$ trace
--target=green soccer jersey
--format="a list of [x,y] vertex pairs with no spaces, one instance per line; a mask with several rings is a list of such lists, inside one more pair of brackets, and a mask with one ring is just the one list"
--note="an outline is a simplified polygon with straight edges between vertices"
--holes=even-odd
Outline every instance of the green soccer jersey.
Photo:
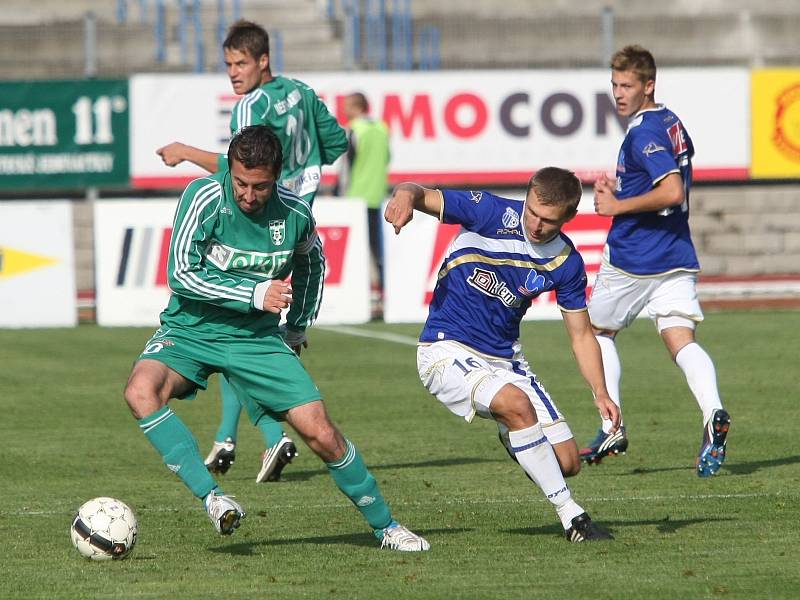
[[228,337],[255,338],[277,333],[280,315],[263,311],[255,299],[263,296],[264,285],[257,287],[260,283],[292,276],[293,302],[287,314],[287,326],[302,331],[316,319],[322,296],[325,262],[309,204],[277,184],[263,211],[255,216],[244,214],[235,203],[230,173],[226,170],[191,182],[184,192],[177,207],[169,251],[168,280],[172,293],[168,306],[161,314],[162,329],[172,327],[191,328],[193,334],[208,340]]
[[[347,148],[346,134],[326,106],[311,88],[300,81],[280,76],[276,77],[242,97],[234,106],[231,117],[230,129],[233,135],[244,126],[263,124],[268,126],[279,138],[283,152],[283,159],[280,184],[307,200],[312,201],[321,182],[321,166],[333,163]],[[223,155],[220,159],[220,170],[227,169],[227,158]]]

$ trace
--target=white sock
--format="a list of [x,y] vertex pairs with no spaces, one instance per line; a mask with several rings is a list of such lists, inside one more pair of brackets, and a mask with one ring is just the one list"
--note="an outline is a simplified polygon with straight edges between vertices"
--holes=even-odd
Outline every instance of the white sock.
[[[611,399],[620,409],[620,416],[621,412],[620,382],[621,378],[621,365],[614,340],[608,336],[596,335],[596,338],[600,346],[603,363],[606,387]],[[610,432],[612,425],[612,421],[608,419],[602,419],[602,430],[606,433]]]
[[713,362],[710,357],[697,343],[693,342],[682,348],[675,357],[675,361],[684,373],[688,384],[697,401],[703,414],[703,424],[707,423],[716,409],[722,408],[722,404],[719,396],[715,368]]
[[555,507],[563,526],[566,531],[571,525],[572,519],[585,511],[572,499],[570,491],[565,481],[552,447],[542,432],[541,424],[537,424],[522,430],[508,432],[512,449],[521,467],[540,488]]

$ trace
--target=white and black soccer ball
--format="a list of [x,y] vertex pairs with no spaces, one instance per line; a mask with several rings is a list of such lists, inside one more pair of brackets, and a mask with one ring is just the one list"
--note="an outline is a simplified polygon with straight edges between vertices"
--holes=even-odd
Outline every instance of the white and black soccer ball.
[[70,532],[73,544],[80,554],[92,560],[124,559],[132,550],[136,542],[138,527],[136,518],[130,507],[120,500],[108,497],[98,497],[88,501],[81,506],[72,521]]

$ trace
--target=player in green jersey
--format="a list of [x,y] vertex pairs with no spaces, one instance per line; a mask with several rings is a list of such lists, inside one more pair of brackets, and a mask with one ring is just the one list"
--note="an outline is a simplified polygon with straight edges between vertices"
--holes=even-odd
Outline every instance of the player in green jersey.
[[[313,90],[301,81],[271,74],[269,54],[269,36],[263,28],[253,22],[239,21],[232,25],[223,46],[228,75],[234,92],[243,96],[233,107],[230,125],[232,135],[245,125],[266,124],[281,141],[283,158],[279,183],[312,204],[321,180],[321,165],[333,163],[347,148],[346,134]],[[235,458],[235,444],[241,407],[234,390],[223,375],[221,379],[222,401],[222,417],[213,446],[205,461],[212,472],[226,473]],[[256,478],[257,482],[278,481],[283,468],[297,455],[296,446],[277,422],[266,416],[259,424],[267,449],[262,456],[262,466]],[[225,155],[198,149],[176,141],[157,150],[166,165],[174,166],[184,161],[189,161],[211,172],[227,169]]]
[[[168,278],[172,296],[161,316],[161,326],[149,341],[133,367],[124,396],[142,431],[167,465],[203,503],[217,532],[231,535],[246,513],[233,497],[225,494],[205,467],[194,436],[167,404],[170,398],[191,398],[198,388],[205,389],[211,373],[224,373],[255,423],[266,415],[286,420],[325,463],[335,483],[363,515],[384,548],[407,551],[429,550],[428,542],[397,523],[355,446],[330,421],[319,391],[297,356],[305,344],[305,331],[317,314],[322,294],[325,260],[309,204],[277,183],[282,157],[280,140],[264,125],[246,127],[233,137],[228,152],[229,170],[193,181],[184,191],[177,208],[169,251]],[[291,342],[283,338],[278,327],[282,311],[287,310],[286,319]],[[291,285],[284,281],[292,273]]]

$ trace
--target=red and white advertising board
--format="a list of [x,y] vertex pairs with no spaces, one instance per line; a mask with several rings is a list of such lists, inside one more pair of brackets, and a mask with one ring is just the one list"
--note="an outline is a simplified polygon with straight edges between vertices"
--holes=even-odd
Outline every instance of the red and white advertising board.
[[[157,326],[159,315],[168,302],[170,292],[167,286],[166,269],[176,200],[129,199],[97,201],[94,208],[97,322],[106,326]],[[362,201],[325,198],[318,198],[313,206],[327,261],[326,280],[322,308],[317,322],[323,324],[351,324],[367,322],[370,317],[368,252],[366,206]]]
[[[416,212],[414,218],[397,236],[388,223],[383,226],[385,278],[384,319],[387,323],[422,322],[427,318],[428,307],[442,262],[452,241],[459,231],[460,225],[441,225],[436,218]],[[596,215],[593,210],[591,194],[585,193],[581,202],[578,215],[564,227],[564,231],[573,241],[585,262],[588,276],[589,293],[600,264],[603,247],[611,220]],[[525,318],[529,320],[536,319],[553,319],[562,317],[551,291],[535,299]]]
[[29,201],[0,201],[0,327],[16,328],[29,327],[71,327],[77,325],[77,316],[72,208],[68,201],[52,200],[43,202]]
[[[343,123],[342,100],[348,94],[359,89],[369,98],[372,114],[386,121],[391,131],[391,181],[412,180],[433,185],[499,185],[524,186],[531,173],[542,166],[553,165],[571,169],[590,182],[601,172],[613,172],[626,124],[616,116],[610,90],[610,72],[604,68],[579,70],[457,71],[357,73],[290,73],[313,87]],[[230,110],[237,99],[225,74],[213,75],[135,74],[130,81],[131,121],[131,176],[134,186],[144,188],[177,188],[204,172],[188,162],[173,168],[164,166],[154,150],[176,140],[207,150],[225,152],[229,135]],[[681,117],[698,150],[694,162],[696,180],[747,179],[750,165],[750,75],[745,68],[659,69],[656,99],[667,104]],[[329,182],[336,169],[329,167],[322,172]],[[708,102],[707,98],[724,98],[724,102]]]

